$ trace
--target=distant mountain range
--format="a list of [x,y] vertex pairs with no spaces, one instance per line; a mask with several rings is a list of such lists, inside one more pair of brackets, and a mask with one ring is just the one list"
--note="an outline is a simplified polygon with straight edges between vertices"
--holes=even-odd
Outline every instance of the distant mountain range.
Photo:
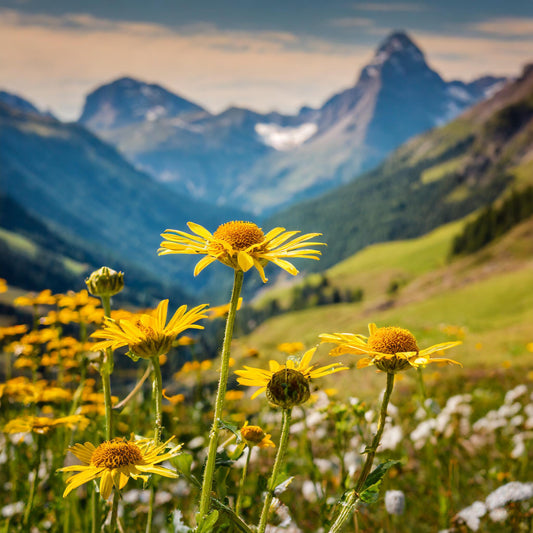
[[333,265],[369,244],[416,237],[450,221],[458,219],[506,195],[513,189],[518,190],[533,184],[533,64],[525,68],[522,76],[507,85],[492,97],[472,108],[450,123],[414,138],[392,153],[381,165],[347,184],[327,193],[316,199],[306,201],[278,213],[265,222],[265,226],[280,225],[306,231],[322,231],[328,246],[324,251],[321,261],[309,267],[321,270]]
[[[111,259],[115,262],[107,266],[121,268],[128,265],[147,281],[158,280],[160,284],[191,284],[193,258],[161,258],[157,256],[157,249],[161,240],[159,234],[167,228],[184,228],[187,221],[193,220],[212,228],[229,219],[246,218],[240,210],[213,206],[169,190],[126,162],[117,151],[77,124],[65,124],[52,118],[0,103],[0,195],[21,206],[28,215],[38,220],[47,230],[46,242],[55,242],[54,247],[69,257],[69,247],[65,243],[74,243],[70,259],[90,263]],[[206,276],[198,279],[196,288],[209,280]],[[20,233],[18,229],[5,228]]]
[[352,179],[356,175],[376,165],[391,151],[413,136],[447,122],[475,103],[502,87],[504,78],[485,77],[470,83],[444,81],[439,74],[429,67],[422,52],[407,34],[399,31],[389,36],[378,48],[372,60],[362,71],[354,86],[331,97],[320,109],[302,108],[297,115],[261,114],[245,109],[231,108],[216,116],[197,105],[160,87],[129,78],[123,78],[98,88],[88,96],[79,122],[119,149],[127,159],[173,189],[214,204],[240,206],[256,213],[270,212],[295,202],[318,195]]

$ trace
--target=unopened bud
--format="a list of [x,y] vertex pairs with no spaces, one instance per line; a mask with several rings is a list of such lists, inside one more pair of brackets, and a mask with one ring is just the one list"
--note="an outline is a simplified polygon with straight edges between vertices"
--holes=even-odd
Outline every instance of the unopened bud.
[[270,402],[285,409],[289,409],[297,405],[302,404],[308,400],[310,396],[310,392],[308,380],[302,373],[293,369],[285,368],[273,374],[271,379],[267,386],[266,395]]
[[124,274],[104,266],[93,272],[85,281],[88,290],[93,296],[100,297],[105,296],[110,297],[120,292],[124,286]]

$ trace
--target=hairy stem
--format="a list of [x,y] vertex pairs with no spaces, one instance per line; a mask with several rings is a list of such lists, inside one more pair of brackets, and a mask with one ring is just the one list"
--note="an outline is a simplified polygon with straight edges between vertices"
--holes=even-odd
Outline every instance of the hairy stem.
[[218,389],[216,398],[213,423],[210,433],[210,437],[207,460],[204,471],[199,509],[199,521],[203,520],[208,514],[210,503],[218,440],[220,428],[220,420],[222,416],[224,406],[229,370],[230,348],[232,339],[237,308],[243,281],[244,274],[242,270],[235,270],[233,287],[228,315],[226,322],[225,334],[222,348],[221,365]]
[[271,476],[268,483],[268,486],[262,511],[258,528],[258,533],[264,533],[267,524],[270,508],[274,494],[278,477],[282,467],[289,438],[291,418],[291,409],[283,409],[282,416],[282,425],[280,441]]

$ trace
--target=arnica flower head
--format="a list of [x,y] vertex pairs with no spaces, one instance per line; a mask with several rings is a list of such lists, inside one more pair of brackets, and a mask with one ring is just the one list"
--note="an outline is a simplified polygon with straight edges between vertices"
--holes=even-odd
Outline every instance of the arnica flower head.
[[94,351],[103,350],[110,348],[114,350],[123,346],[128,346],[132,357],[150,359],[168,353],[178,334],[187,329],[204,329],[195,322],[206,317],[205,309],[207,304],[200,305],[188,311],[185,305],[180,307],[167,324],[168,300],[162,300],[152,314],[146,314],[134,315],[128,318],[120,319],[116,321],[110,318],[105,318],[104,328],[96,331],[90,336],[101,339],[107,339],[94,344],[92,348]]
[[443,351],[462,343],[459,341],[442,343],[420,350],[415,337],[409,330],[398,327],[383,327],[379,328],[372,322],[369,326],[369,336],[346,333],[324,334],[319,336],[323,343],[333,343],[338,345],[330,351],[330,355],[335,356],[348,353],[369,355],[357,361],[357,368],[361,368],[374,365],[380,370],[389,373],[396,373],[414,367],[423,367],[430,363],[447,363],[462,366],[459,362],[450,359],[430,357],[432,353]]
[[270,261],[295,276],[299,271],[286,259],[301,258],[319,259],[320,251],[306,247],[326,244],[318,242],[308,242],[321,233],[310,233],[295,237],[300,231],[285,231],[285,228],[278,227],[273,229],[265,235],[260,227],[251,222],[239,221],[231,221],[221,225],[213,234],[199,224],[189,222],[188,227],[194,234],[168,229],[161,235],[165,240],[160,244],[159,255],[174,254],[197,254],[206,255],[196,265],[194,271],[195,277],[208,265],[217,260],[232,268],[246,272],[253,267],[257,269],[263,281],[267,281],[264,271],[264,266]]
[[325,376],[348,368],[340,363],[336,363],[317,368],[309,363],[316,350],[316,346],[306,352],[298,362],[289,358],[284,366],[273,360],[269,361],[269,370],[266,370],[244,366],[244,370],[239,370],[235,372],[240,377],[236,380],[242,385],[261,387],[252,395],[252,399],[264,392],[271,403],[283,408],[288,409],[306,402],[310,396],[309,383],[311,379]]
[[247,420],[242,428],[241,426],[240,433],[241,437],[244,443],[250,448],[256,446],[260,448],[275,447],[275,445],[271,439],[271,434],[267,434],[260,426],[256,426],[248,425]]
[[86,428],[89,423],[89,419],[80,415],[72,415],[55,419],[47,417],[26,416],[14,419],[10,421],[4,426],[3,431],[7,433],[28,433],[47,434],[53,428],[62,426],[71,429],[78,427],[82,430]]
[[108,499],[114,485],[117,490],[124,488],[130,478],[147,481],[150,473],[172,478],[178,478],[178,474],[157,464],[176,456],[180,451],[181,445],[174,446],[167,450],[167,446],[173,437],[164,443],[159,444],[147,439],[137,441],[117,438],[110,441],[106,441],[95,447],[92,443],[76,444],[69,449],[83,464],[64,467],[57,470],[64,472],[79,472],[67,479],[67,486],[63,494],[64,498],[73,490],[90,481],[100,478],[100,494],[104,499]]

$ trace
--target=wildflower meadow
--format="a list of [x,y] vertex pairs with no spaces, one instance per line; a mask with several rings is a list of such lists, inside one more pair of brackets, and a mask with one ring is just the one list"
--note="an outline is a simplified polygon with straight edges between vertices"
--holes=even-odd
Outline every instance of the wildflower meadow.
[[[461,377],[463,334],[443,335],[435,345],[410,331],[409,324],[370,323],[364,331],[316,330],[314,344],[306,345],[289,337],[270,353],[234,351],[236,317],[247,312],[241,295],[244,276],[258,276],[267,285],[265,267],[270,264],[296,276],[298,272],[292,260],[319,260],[324,246],[319,233],[303,234],[277,227],[265,233],[253,222],[230,221],[213,231],[189,222],[189,231],[165,230],[159,253],[179,262],[182,254],[200,256],[191,277],[218,261],[234,272],[233,288],[225,306],[163,300],[151,309],[117,309],[112,300],[127,283],[127,275],[104,266],[86,278],[86,289],[59,295],[46,291],[17,297],[14,304],[28,320],[0,327],[0,343],[5,379],[0,385],[0,532],[197,532],[293,532],[531,532],[533,527],[533,473],[532,468],[533,396],[528,375],[489,381],[445,380],[451,368]],[[216,358],[207,358],[199,342],[213,320],[225,324]],[[372,395],[356,385],[372,375],[379,385]],[[0,292],[7,291],[7,284],[0,279]]]

